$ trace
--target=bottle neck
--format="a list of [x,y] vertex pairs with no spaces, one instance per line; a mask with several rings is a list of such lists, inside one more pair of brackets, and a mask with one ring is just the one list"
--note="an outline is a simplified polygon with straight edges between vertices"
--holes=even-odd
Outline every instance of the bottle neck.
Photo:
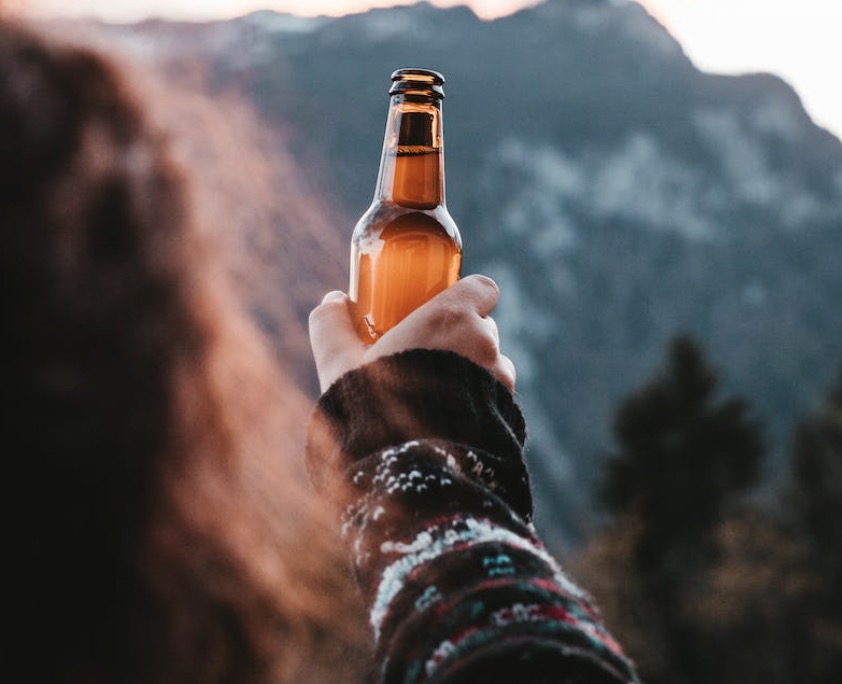
[[399,94],[395,94],[391,98],[375,199],[408,207],[422,209],[431,209],[445,204],[445,186],[441,99]]

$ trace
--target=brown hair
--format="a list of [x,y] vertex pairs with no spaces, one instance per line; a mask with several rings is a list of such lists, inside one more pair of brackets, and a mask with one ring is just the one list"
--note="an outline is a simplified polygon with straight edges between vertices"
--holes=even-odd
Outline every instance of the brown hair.
[[354,604],[328,523],[284,453],[293,391],[278,373],[262,339],[233,299],[208,247],[195,228],[185,176],[171,160],[166,140],[152,127],[116,67],[85,49],[60,46],[0,19],[0,220],[5,328],[3,357],[9,444],[16,445],[7,477],[27,494],[6,517],[16,607],[10,616],[23,643],[40,647],[44,656],[27,662],[28,678],[37,681],[203,682],[342,681],[328,669],[357,639]]

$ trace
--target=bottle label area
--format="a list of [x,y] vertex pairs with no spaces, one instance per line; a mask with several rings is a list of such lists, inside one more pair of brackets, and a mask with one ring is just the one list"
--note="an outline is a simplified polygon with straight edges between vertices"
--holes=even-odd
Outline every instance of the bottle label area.
[[456,282],[461,266],[461,248],[434,217],[418,212],[401,215],[383,226],[378,237],[352,246],[350,296],[355,305],[355,315],[361,339],[372,341],[384,333],[432,297]]

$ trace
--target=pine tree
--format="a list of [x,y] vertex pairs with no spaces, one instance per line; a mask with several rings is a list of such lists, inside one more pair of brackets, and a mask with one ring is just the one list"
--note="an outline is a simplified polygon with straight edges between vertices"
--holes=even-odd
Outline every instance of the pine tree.
[[[750,419],[747,403],[739,398],[721,399],[718,395],[718,379],[695,342],[684,335],[671,342],[665,371],[619,407],[614,428],[618,449],[609,462],[600,498],[616,523],[604,535],[609,556],[601,561],[609,567],[623,568],[623,575],[614,578],[614,594],[608,601],[624,621],[637,621],[642,638],[631,641],[642,644],[643,651],[633,656],[640,658],[645,679],[651,683],[687,684],[717,680],[721,665],[710,655],[711,631],[700,621],[699,594],[717,564],[720,525],[735,502],[756,482],[763,448],[757,424]],[[621,553],[625,558],[610,558]]]
[[711,535],[729,502],[756,481],[763,448],[757,425],[749,419],[747,402],[737,398],[717,400],[717,376],[707,364],[698,345],[687,336],[674,339],[669,352],[668,366],[663,374],[623,403],[618,411],[614,430],[620,449],[609,462],[601,497],[607,510],[617,516],[632,515],[639,519],[642,530],[640,562],[647,566],[654,560],[647,555],[672,546],[698,543]]
[[809,682],[836,682],[842,669],[842,368],[839,377],[822,408],[800,424],[795,434],[793,460],[795,494],[792,500],[796,519],[796,532],[805,549],[805,571],[811,579],[800,606],[809,615],[807,628],[811,638],[810,671]]
[[794,447],[794,472],[800,521],[813,543],[820,548],[838,550],[842,567],[842,369],[838,381],[831,391],[823,408],[802,422],[796,432]]

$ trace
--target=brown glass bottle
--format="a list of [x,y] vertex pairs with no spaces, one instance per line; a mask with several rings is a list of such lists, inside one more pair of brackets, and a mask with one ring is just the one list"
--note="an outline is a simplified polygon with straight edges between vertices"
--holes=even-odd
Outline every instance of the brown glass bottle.
[[399,69],[392,74],[391,98],[376,190],[373,202],[354,228],[351,245],[350,294],[358,334],[365,342],[372,342],[433,296],[456,282],[461,268],[462,246],[460,233],[446,207],[442,121],[443,77],[438,72],[422,69]]

